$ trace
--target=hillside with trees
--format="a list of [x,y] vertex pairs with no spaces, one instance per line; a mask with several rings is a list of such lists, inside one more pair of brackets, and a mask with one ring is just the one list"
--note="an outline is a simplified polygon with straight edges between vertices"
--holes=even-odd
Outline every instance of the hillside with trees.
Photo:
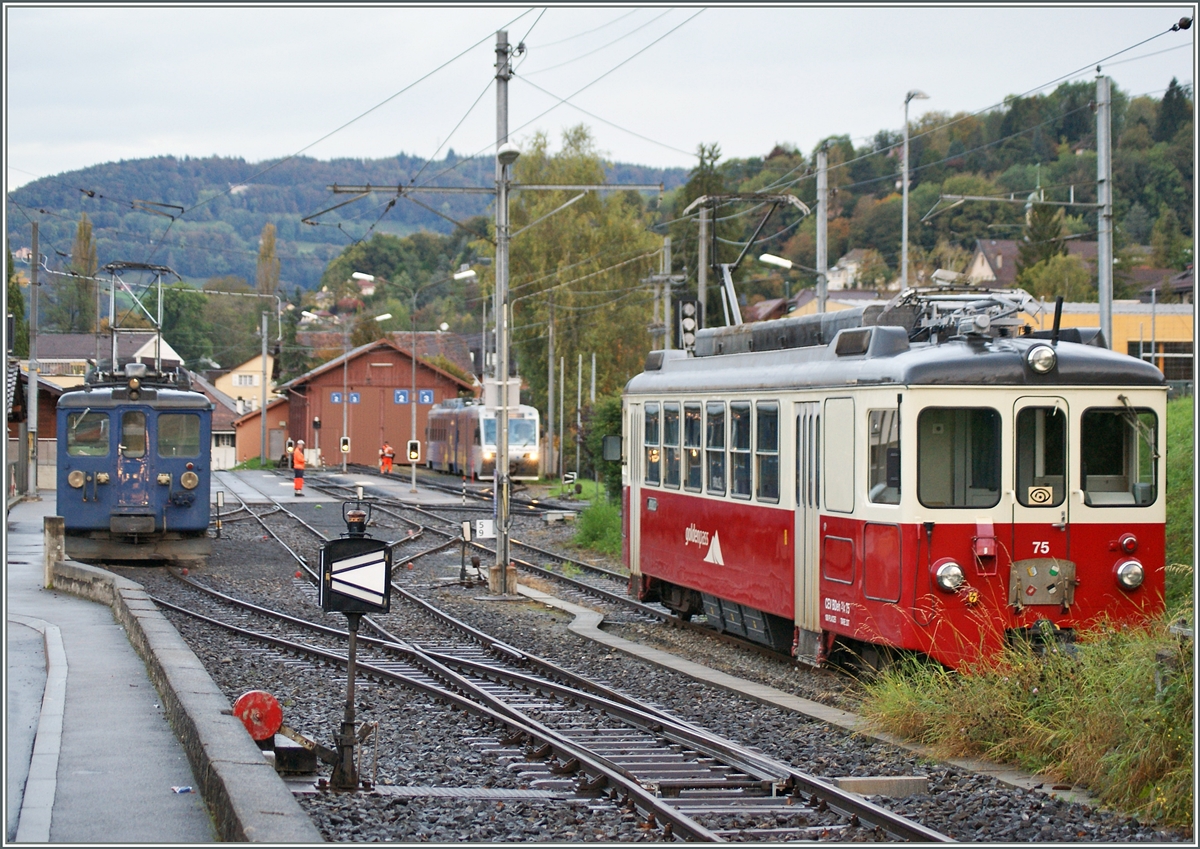
[[[291,304],[282,352],[284,378],[305,367],[312,352],[293,342],[301,309],[353,315],[356,339],[409,327],[415,288],[417,328],[477,333],[493,290],[494,221],[486,200],[464,195],[427,196],[441,215],[384,194],[367,197],[303,224],[301,219],[346,200],[325,190],[328,184],[423,182],[488,185],[493,178],[491,159],[461,164],[452,155],[425,168],[414,159],[320,162],[298,158],[267,171],[239,160],[151,160],[102,166],[29,184],[10,195],[10,241],[15,247],[27,243],[28,215],[42,221],[42,249],[54,267],[80,275],[47,289],[40,327],[73,328],[72,303],[87,323],[83,272],[116,258],[166,263],[209,291],[278,292]],[[673,237],[673,273],[684,274],[695,291],[699,214],[682,212],[700,195],[761,192],[794,194],[810,206],[815,205],[815,154],[777,145],[762,158],[722,159],[719,139],[699,145],[692,171],[652,172],[602,161],[585,126],[566,130],[557,149],[541,134],[523,141],[514,179],[525,182],[598,182],[619,172],[622,181],[668,182],[664,196],[620,191],[587,197],[538,222],[574,195],[561,192],[517,192],[510,207],[514,231],[533,224],[512,243],[513,342],[535,405],[546,406],[550,325],[555,327],[555,360],[565,358],[569,368],[597,353],[597,392],[616,391],[637,368],[650,343],[651,302],[645,277],[659,271],[662,236]],[[1096,298],[1093,270],[1063,248],[1070,240],[1095,240],[1098,215],[1093,208],[1040,205],[1034,201],[1096,201],[1094,84],[1069,82],[1044,95],[1009,99],[1002,107],[976,114],[926,113],[913,121],[910,136],[910,280],[920,282],[938,268],[963,271],[979,239],[1021,239],[1020,283],[1044,297]],[[1182,270],[1192,262],[1194,177],[1192,95],[1173,80],[1160,99],[1113,90],[1113,173],[1118,295],[1129,294],[1123,271],[1138,264]],[[901,134],[883,129],[865,144],[837,135],[822,140],[829,162],[828,263],[854,249],[864,251],[864,279],[880,286],[898,276],[901,235]],[[257,353],[257,308],[241,297],[168,294],[200,303],[171,309],[166,338],[193,364],[209,358],[227,366]],[[815,284],[812,273],[793,271],[790,281],[755,260],[763,252],[780,254],[807,268],[815,265],[815,218],[783,205],[764,226],[735,277],[739,293],[750,302]],[[767,207],[753,200],[724,203],[715,213],[716,262],[732,262],[758,227]],[[350,278],[354,271],[378,277],[376,290],[365,296]],[[463,262],[479,275],[464,285],[449,278]],[[970,195],[1018,202],[945,201],[942,195]],[[708,303],[718,305],[717,275],[711,273]],[[394,317],[383,325],[357,319],[387,312]],[[185,209],[147,205],[147,196]]]

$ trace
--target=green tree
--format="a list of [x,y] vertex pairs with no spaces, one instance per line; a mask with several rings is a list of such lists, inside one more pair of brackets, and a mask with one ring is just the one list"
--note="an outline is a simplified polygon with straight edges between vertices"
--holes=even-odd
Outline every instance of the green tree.
[[1179,85],[1177,79],[1173,77],[1164,95],[1160,106],[1153,139],[1158,142],[1170,142],[1178,131],[1184,124],[1192,119],[1192,107],[1184,91]]
[[1034,203],[1027,217],[1022,240],[1018,246],[1018,256],[1017,265],[1018,275],[1022,270],[1059,255],[1066,255],[1067,249],[1063,237],[1063,211],[1047,204]]
[[267,222],[262,230],[259,242],[259,250],[256,269],[256,280],[258,293],[270,295],[275,294],[279,284],[281,264],[276,254],[276,228],[273,223]]
[[[163,315],[162,332],[164,340],[181,356],[188,368],[201,368],[204,360],[211,359],[213,354],[212,337],[213,330],[205,320],[204,311],[206,297],[200,291],[180,283],[163,287]],[[147,308],[153,316],[157,312],[157,291],[152,288],[145,299]]]
[[26,313],[26,303],[15,268],[11,250],[6,245],[7,287],[7,299],[6,303],[7,315],[14,317],[12,337],[9,342],[13,356],[20,358],[26,358],[29,354],[29,324]]
[[1095,302],[1099,296],[1091,272],[1082,260],[1076,256],[1059,254],[1041,261],[1019,273],[1016,284],[1036,297],[1050,301],[1061,294],[1067,302]]
[[222,368],[231,368],[241,364],[260,353],[260,342],[255,335],[260,325],[260,312],[269,305],[272,310],[274,303],[265,299],[217,294],[220,292],[230,292],[250,294],[254,292],[245,279],[235,276],[214,277],[204,283],[203,290],[209,293],[204,297],[202,311],[204,324],[210,329],[211,356]]
[[1178,218],[1173,210],[1164,203],[1160,208],[1158,217],[1151,231],[1150,241],[1152,250],[1151,265],[1158,268],[1174,268],[1183,269],[1187,262],[1191,260],[1191,245],[1181,231]]
[[283,336],[279,360],[280,369],[279,382],[287,382],[307,372],[311,367],[307,349],[299,344],[297,336],[300,314],[300,292],[298,287],[294,304],[289,304],[283,313]]
[[609,461],[603,460],[603,441],[606,436],[620,436],[622,432],[622,415],[621,398],[619,393],[598,398],[595,404],[585,412],[583,423],[584,430],[583,435],[585,453],[591,460],[610,500],[615,501],[619,500],[621,495],[621,464],[619,460]]

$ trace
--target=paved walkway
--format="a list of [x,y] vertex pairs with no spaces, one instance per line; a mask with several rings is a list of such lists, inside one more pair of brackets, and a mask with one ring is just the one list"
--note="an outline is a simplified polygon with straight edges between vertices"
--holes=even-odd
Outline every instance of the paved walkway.
[[200,793],[175,793],[173,787],[198,787],[184,751],[168,723],[161,700],[142,662],[109,607],[43,587],[43,517],[55,513],[54,492],[43,492],[43,500],[21,502],[8,514],[6,571],[7,735],[7,841],[70,843],[197,843],[217,839]]

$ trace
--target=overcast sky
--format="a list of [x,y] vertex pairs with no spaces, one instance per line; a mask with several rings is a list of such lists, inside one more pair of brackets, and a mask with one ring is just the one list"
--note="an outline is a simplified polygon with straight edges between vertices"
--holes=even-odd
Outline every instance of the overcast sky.
[[1165,32],[1193,6],[1021,7],[645,7],[624,5],[591,8],[411,6],[341,7],[5,7],[6,180],[9,191],[30,180],[105,162],[160,155],[233,156],[257,163],[300,152],[321,159],[407,154],[440,159],[448,146],[462,156],[492,151],[495,137],[494,42],[498,28],[526,46],[509,87],[509,130],[517,144],[539,129],[557,141],[563,128],[583,122],[591,127],[599,150],[614,161],[692,168],[697,144],[719,142],[724,158],[762,156],[779,142],[809,151],[826,135],[848,133],[856,140],[903,126],[905,92],[918,88],[930,96],[910,106],[913,121],[926,111],[978,111],[1062,77],[1093,81],[1096,62],[1152,38],[1104,64],[1104,71],[1126,93],[1160,96],[1172,77],[1192,84],[1195,30]]

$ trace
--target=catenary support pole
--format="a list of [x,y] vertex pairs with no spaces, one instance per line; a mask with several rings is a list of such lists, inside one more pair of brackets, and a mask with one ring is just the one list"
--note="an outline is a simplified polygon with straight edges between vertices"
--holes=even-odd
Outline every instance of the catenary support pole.
[[265,311],[261,313],[261,359],[262,363],[261,378],[262,382],[261,389],[261,404],[260,408],[261,432],[260,436],[261,440],[260,465],[265,468],[267,464],[267,381],[268,374],[267,363],[267,341],[269,313]]
[[700,210],[699,222],[698,261],[697,271],[698,275],[697,294],[700,307],[701,328],[705,326],[704,322],[707,315],[707,281],[709,261],[708,256],[708,237],[709,211],[707,205],[703,205]]
[[825,313],[828,294],[827,279],[828,256],[827,251],[828,193],[827,176],[828,156],[826,150],[822,149],[816,153],[817,169],[817,201],[816,234],[816,266],[818,275],[817,284],[817,313]]
[[1098,291],[1100,322],[1105,346],[1112,348],[1113,248],[1112,175],[1111,154],[1111,102],[1110,79],[1106,76],[1098,76],[1096,89],[1097,167],[1098,202],[1102,205],[1098,215]]
[[554,419],[555,399],[555,385],[554,362],[555,356],[554,315],[554,295],[551,291],[549,295],[548,356],[547,360],[548,372],[547,436],[546,471],[549,478],[557,468],[555,449],[555,423]]
[[26,495],[37,498],[38,428],[38,398],[39,364],[37,358],[38,298],[39,288],[38,274],[40,261],[39,244],[39,222],[32,222],[32,250],[30,272],[30,293],[31,307],[29,327],[29,363],[27,371],[27,409],[26,414],[28,443],[23,449],[27,458],[28,477],[26,483]]

